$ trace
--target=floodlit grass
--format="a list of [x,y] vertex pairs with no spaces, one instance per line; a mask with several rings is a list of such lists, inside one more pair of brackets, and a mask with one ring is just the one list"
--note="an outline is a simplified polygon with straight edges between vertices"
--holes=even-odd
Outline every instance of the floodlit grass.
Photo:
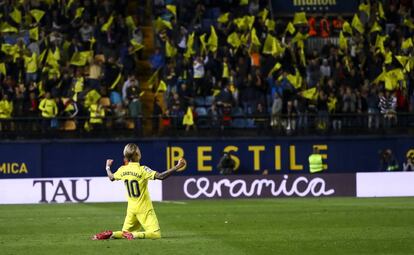
[[14,205],[0,206],[0,254],[138,254],[209,254],[213,255],[224,254],[400,254],[414,254],[414,198],[382,198],[368,199],[346,198],[297,198],[291,199],[239,200],[217,200],[189,201],[184,204],[164,203],[154,203],[160,224],[163,238],[159,240],[124,240],[92,241],[88,239],[95,233],[108,229],[119,230],[123,222],[126,204],[121,203],[28,205]]

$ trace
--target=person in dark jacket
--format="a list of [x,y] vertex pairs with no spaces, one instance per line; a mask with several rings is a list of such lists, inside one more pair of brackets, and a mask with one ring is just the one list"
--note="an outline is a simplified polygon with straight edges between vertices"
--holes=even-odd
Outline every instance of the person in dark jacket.
[[386,150],[380,151],[380,171],[397,171],[399,170],[399,166],[398,162],[391,149],[384,149]]
[[230,153],[226,152],[224,152],[223,155],[218,164],[217,167],[220,173],[220,174],[227,175],[225,174],[230,174],[234,171],[235,167],[235,162],[231,157]]

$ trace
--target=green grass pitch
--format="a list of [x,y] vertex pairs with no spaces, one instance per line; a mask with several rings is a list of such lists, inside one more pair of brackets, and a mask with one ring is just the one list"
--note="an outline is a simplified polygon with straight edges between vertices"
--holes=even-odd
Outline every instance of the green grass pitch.
[[122,225],[126,207],[126,203],[29,205],[0,205],[0,254],[81,254],[121,254],[209,254],[213,255],[224,254],[228,255],[237,254],[414,254],[414,198],[378,198],[368,199],[346,198],[297,198],[291,199],[237,200],[221,200],[187,201],[182,204],[168,203],[153,203],[161,226],[163,239],[157,240],[124,240],[92,241],[88,239],[92,234],[108,229],[119,230]]

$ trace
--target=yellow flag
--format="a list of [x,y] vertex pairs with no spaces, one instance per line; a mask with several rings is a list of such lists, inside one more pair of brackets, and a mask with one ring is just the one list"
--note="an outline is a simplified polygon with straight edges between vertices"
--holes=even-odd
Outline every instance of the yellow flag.
[[248,46],[248,42],[250,37],[250,33],[245,33],[240,36],[241,45],[245,45],[246,47]]
[[148,80],[147,83],[152,89],[154,83],[155,83],[158,78],[158,74],[160,69],[157,69],[151,76]]
[[300,95],[304,98],[311,100],[317,100],[318,96],[317,90],[315,86],[314,88],[308,89],[301,92]]
[[286,32],[286,31],[290,33],[292,35],[294,34],[296,30],[292,22],[289,22],[285,30],[285,34]]
[[406,56],[395,56],[395,57],[402,66],[403,67],[405,71],[409,72],[410,70],[409,61],[410,57]]
[[350,26],[349,22],[345,21],[343,24],[343,32],[345,32],[351,35],[353,34],[353,31],[351,25]]
[[414,29],[414,24],[411,19],[404,18],[406,19],[403,20],[403,24],[411,29]]
[[379,18],[384,19],[385,19],[385,14],[384,12],[382,3],[379,1],[378,2],[378,14]]
[[245,17],[244,15],[243,21],[244,19],[245,27],[246,25],[248,29],[252,29],[255,19],[255,17],[253,16],[246,15]]
[[259,11],[258,16],[262,19],[260,20],[265,21],[267,18],[269,11],[265,8],[260,12]]
[[276,62],[272,69],[270,71],[268,75],[269,76],[273,74],[275,72],[279,70],[282,66],[279,62]]
[[6,66],[5,63],[0,63],[0,73],[4,75],[2,76],[6,76],[7,74]]
[[144,45],[139,43],[133,39],[131,39],[130,42],[132,47],[132,51],[129,53],[134,53],[144,48]]
[[45,13],[43,10],[35,9],[31,10],[30,9],[30,13],[36,21],[38,24],[40,21],[43,17]]
[[218,47],[218,38],[216,32],[213,25],[212,27],[211,25],[211,32],[208,40],[207,43],[208,46],[210,51],[212,52],[216,52]]
[[364,32],[364,27],[357,14],[354,14],[352,22],[352,27],[354,27],[359,33],[363,34]]
[[274,31],[275,29],[276,24],[274,20],[270,19],[268,19],[265,21],[265,25],[269,32],[270,31]]
[[80,7],[76,9],[75,18],[76,19],[81,18],[82,15],[84,11],[84,7]]
[[134,31],[136,28],[136,26],[134,20],[132,16],[128,16],[125,18],[125,22],[127,26],[129,29]]
[[300,13],[295,13],[294,15],[293,24],[297,25],[298,24],[307,24],[307,22],[306,13],[304,12],[298,12]]
[[299,53],[300,57],[300,61],[302,65],[302,66],[306,66],[306,60],[303,46],[301,49],[300,47]]
[[238,33],[234,32],[232,33],[227,37],[227,41],[233,48],[237,48],[240,47],[241,43],[240,37],[239,37]]
[[411,36],[410,38],[403,40],[401,47],[403,49],[407,49],[413,47],[413,42]]
[[305,40],[310,36],[307,34],[303,34],[300,32],[298,32],[293,38],[291,42],[293,43],[297,43],[298,47],[303,48],[304,48],[304,40]]
[[226,23],[229,21],[229,17],[230,13],[228,12],[226,13],[225,13],[219,16],[217,20],[217,22],[225,24]]
[[166,56],[166,57],[171,58],[175,56],[176,56],[177,52],[177,49],[172,45],[171,44],[169,40],[166,40],[165,48]]
[[200,47],[201,45],[201,51],[200,49],[201,54],[203,54],[207,53],[208,49],[207,48],[206,35],[204,32],[200,37],[199,35],[200,45],[201,43]]
[[282,55],[283,54],[285,49],[281,46],[279,40],[271,35],[269,34],[268,34],[265,40],[262,52],[265,54],[270,54],[274,56]]
[[20,24],[22,19],[22,16],[20,10],[17,9],[17,8],[13,8],[15,9],[9,14],[12,19],[18,24]]
[[32,39],[36,41],[40,40],[39,39],[39,33],[38,28],[37,26],[29,30],[29,35],[30,39]]
[[192,111],[190,107],[188,107],[187,110],[186,114],[184,115],[182,124],[185,125],[191,126],[194,125],[193,115]]
[[71,7],[75,0],[69,0],[66,5],[67,9],[69,9]]
[[59,65],[58,60],[59,62],[61,55],[60,57],[60,52],[59,48],[56,47],[55,51],[53,52],[50,48],[49,50],[46,59],[46,64],[50,66],[55,68],[59,68]]
[[6,22],[4,22],[1,24],[1,28],[0,31],[4,33],[17,33],[18,31],[18,29],[16,27],[12,26]]
[[269,33],[266,37],[263,48],[262,53],[265,54],[271,54],[269,55],[273,54],[273,43],[274,45],[273,41],[276,39],[271,35]]
[[393,56],[391,51],[389,51],[385,53],[385,57],[384,64],[391,64],[392,62],[392,56]]
[[259,46],[261,45],[260,41],[257,36],[256,31],[256,30],[254,27],[251,31],[251,44]]
[[294,88],[299,89],[301,88],[302,84],[302,78],[298,70],[297,69],[295,75],[290,74],[286,75],[288,76],[286,77],[289,82],[290,83],[291,83]]
[[361,11],[365,12],[368,16],[369,18],[370,14],[370,4],[361,3],[359,6],[359,11]]
[[105,24],[102,25],[101,30],[103,32],[109,31],[108,30],[112,24],[113,22],[114,17],[115,16],[111,15]]
[[376,32],[380,32],[382,31],[382,27],[379,25],[377,21],[376,20],[372,27],[370,31],[370,33]]
[[83,66],[87,64],[89,59],[93,56],[93,52],[91,51],[83,51],[79,52],[79,51],[74,53],[70,61],[71,66],[72,65],[79,66]]
[[161,30],[165,28],[169,28],[167,29],[171,30],[173,29],[172,23],[170,21],[163,19],[160,17],[159,16],[155,22],[155,26],[156,30],[160,31]]
[[169,4],[170,5],[166,5],[166,9],[170,11],[175,17],[177,16],[176,7],[177,6],[173,5]]
[[184,57],[188,59],[189,58],[195,53],[194,48],[193,50],[194,40],[195,33],[194,32],[190,34],[187,40],[186,51],[184,54]]
[[39,63],[42,63],[45,57],[47,52],[48,52],[48,49],[44,49],[41,54],[40,53],[38,60],[39,58]]
[[341,30],[339,37],[339,46],[341,50],[346,50],[348,47],[347,40],[344,36],[342,31]]
[[248,5],[249,1],[250,0],[240,0],[239,5],[243,6]]
[[382,54],[385,54],[385,50],[384,45],[385,40],[387,40],[388,36],[389,35],[382,36],[378,34],[376,38],[375,46],[374,47],[379,50]]
[[167,91],[167,86],[166,84],[162,79],[159,83],[158,87],[156,91],[157,92],[163,92]]
[[[90,45],[90,50],[93,50],[93,47],[96,42],[96,40],[94,36],[93,36],[89,39]],[[64,45],[65,47],[65,44]],[[70,45],[69,46],[70,48]]]

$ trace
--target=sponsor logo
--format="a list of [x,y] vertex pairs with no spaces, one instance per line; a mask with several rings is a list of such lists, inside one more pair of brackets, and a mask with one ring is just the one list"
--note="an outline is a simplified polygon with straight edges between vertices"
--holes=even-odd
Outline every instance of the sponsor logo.
[[[61,197],[61,201],[63,198],[63,202],[85,202],[89,198],[90,192],[90,183],[91,179],[83,179],[83,183],[77,179],[70,179],[69,183],[62,180],[33,180],[33,186],[40,185],[41,198],[39,203],[46,203],[50,202],[54,203],[58,202],[57,198]],[[82,191],[86,190],[86,194],[81,198],[77,192],[79,190],[78,185],[86,185],[84,186],[87,189],[81,188]],[[47,194],[53,194],[53,197],[47,197]]]
[[23,162],[24,163],[14,162],[2,162],[4,163],[0,163],[0,173],[5,174],[3,175],[10,174],[14,175],[21,174],[28,174],[28,170],[27,165]]
[[261,198],[284,197],[316,197],[339,196],[356,196],[356,179],[355,174],[296,174],[286,175],[275,175],[259,176],[255,175],[213,176],[205,176],[201,177],[193,176],[174,176],[163,182],[163,200],[196,199],[225,198]]
[[335,193],[335,189],[327,189],[324,179],[316,177],[310,180],[303,176],[296,178],[289,188],[287,184],[289,178],[288,175],[284,175],[282,180],[279,184],[275,180],[267,179],[258,179],[251,182],[250,183],[245,180],[241,179],[230,180],[225,178],[217,181],[210,181],[207,177],[197,178],[190,178],[185,181],[183,187],[185,195],[189,198],[195,199],[203,195],[209,198],[216,197],[222,197],[224,188],[226,189],[230,197],[235,198],[242,196],[245,197],[252,197],[256,196],[260,197],[264,191],[270,192],[271,196],[277,197],[281,195],[288,196],[297,196],[302,197],[311,195],[316,197],[323,196],[328,196]]

